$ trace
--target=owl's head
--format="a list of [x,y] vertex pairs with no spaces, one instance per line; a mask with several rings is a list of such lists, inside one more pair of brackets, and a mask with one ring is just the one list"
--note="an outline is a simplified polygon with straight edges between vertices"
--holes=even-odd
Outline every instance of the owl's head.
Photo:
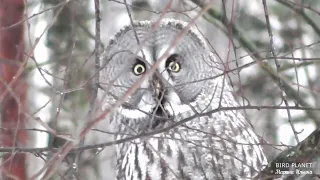
[[[166,116],[170,116],[182,113],[190,108],[190,105],[199,101],[207,82],[206,77],[211,77],[217,74],[217,67],[213,67],[213,59],[208,50],[205,43],[195,31],[189,29],[172,49],[166,59],[161,62],[155,73],[149,76],[142,84],[119,109],[118,112],[128,118],[136,119],[149,117],[155,115]],[[128,26],[119,31],[110,42],[103,58],[100,82],[102,87],[107,90],[107,98],[115,100],[123,96],[128,89],[132,87],[143,74],[148,72],[148,70],[167,50],[172,42],[177,38],[186,27],[186,23],[175,20],[164,20],[154,29],[151,22],[135,22],[132,26]]]

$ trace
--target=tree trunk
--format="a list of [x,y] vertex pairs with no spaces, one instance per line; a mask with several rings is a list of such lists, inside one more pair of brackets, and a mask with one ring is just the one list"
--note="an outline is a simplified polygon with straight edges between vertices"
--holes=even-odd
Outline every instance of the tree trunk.
[[[27,85],[22,74],[18,78],[17,73],[20,67],[21,62],[23,62],[24,44],[24,22],[18,23],[23,20],[24,9],[25,5],[23,0],[0,0],[0,98],[5,97],[0,100],[1,127],[4,128],[0,130],[0,146],[5,147],[20,147],[26,144],[27,139],[27,135],[26,131],[22,131],[16,130],[24,127],[24,123],[25,117],[24,118]],[[27,179],[26,172],[26,158],[25,154],[17,153],[8,153],[3,155],[2,160],[1,176],[0,179],[20,179],[22,180]]]

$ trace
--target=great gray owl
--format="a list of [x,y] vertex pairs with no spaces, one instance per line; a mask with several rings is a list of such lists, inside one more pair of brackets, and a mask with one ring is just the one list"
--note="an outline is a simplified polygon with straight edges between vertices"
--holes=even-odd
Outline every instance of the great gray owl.
[[[152,131],[170,126],[183,120],[187,122],[168,130],[151,136],[138,138],[132,141],[117,145],[117,179],[144,180],[163,180],[184,179],[188,180],[213,179],[241,179],[252,178],[267,162],[259,143],[259,139],[248,122],[238,110],[218,111],[211,114],[204,114],[210,111],[217,110],[222,107],[237,107],[238,105],[232,94],[223,72],[221,63],[216,60],[205,42],[197,32],[191,29],[170,49],[170,53],[159,65],[156,72],[148,77],[142,84],[109,118],[111,127],[114,131],[116,140],[127,137]],[[103,110],[110,107],[132,87],[144,73],[148,73],[151,66],[160,58],[173,42],[186,27],[187,23],[176,20],[161,20],[159,25],[154,27],[151,21],[136,22],[131,26],[126,26],[113,37],[107,47],[102,60],[102,69],[100,73],[101,89],[99,94],[103,101]]]

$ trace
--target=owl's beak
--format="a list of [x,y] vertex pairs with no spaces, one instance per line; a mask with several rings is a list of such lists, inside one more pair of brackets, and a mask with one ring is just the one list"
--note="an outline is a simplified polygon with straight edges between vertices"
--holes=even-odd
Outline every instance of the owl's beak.
[[158,80],[155,84],[155,89],[156,97],[159,97],[161,92],[161,85],[159,81]]
[[163,95],[164,92],[163,85],[161,82],[161,81],[157,75],[154,75],[152,80],[153,82],[153,87],[155,90],[155,97],[159,100],[163,99],[164,98]]
[[[162,88],[164,88],[163,84],[162,84],[160,79],[156,76],[154,76],[153,79],[153,87],[155,90],[155,95],[156,103],[157,103],[153,110],[153,114],[154,112],[156,116],[161,117],[167,118],[167,114],[164,108],[165,96],[164,97],[165,90]],[[152,121],[151,127],[154,128],[158,126],[160,124],[164,122],[166,122],[162,119],[157,119],[157,117],[153,123]]]

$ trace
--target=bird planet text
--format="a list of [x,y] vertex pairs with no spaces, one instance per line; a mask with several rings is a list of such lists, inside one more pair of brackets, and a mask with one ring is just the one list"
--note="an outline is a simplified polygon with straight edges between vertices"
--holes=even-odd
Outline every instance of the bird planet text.
[[[312,169],[311,171],[312,165],[312,163],[275,163],[277,170],[276,168],[275,174],[312,174]],[[282,170],[277,168],[286,168],[290,169],[291,168],[295,168],[295,170]],[[310,170],[302,170],[298,168],[307,168]]]
[[278,168],[291,168],[289,167],[296,168],[312,168],[312,163],[275,163],[277,169]]

